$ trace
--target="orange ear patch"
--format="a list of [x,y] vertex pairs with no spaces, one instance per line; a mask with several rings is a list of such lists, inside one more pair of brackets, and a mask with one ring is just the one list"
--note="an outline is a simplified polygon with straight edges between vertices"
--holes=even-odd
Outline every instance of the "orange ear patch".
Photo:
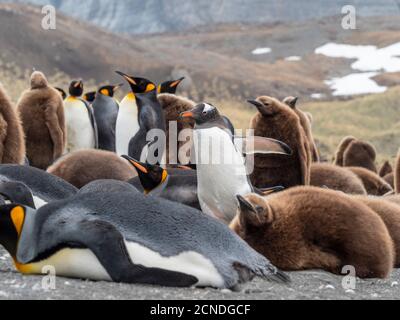
[[23,208],[19,206],[18,206],[11,210],[11,218],[14,225],[19,236],[21,233],[25,217],[25,212]]
[[99,92],[102,92],[100,93],[106,96],[109,96],[109,93],[107,89],[103,89]]
[[149,84],[147,84],[146,89],[145,93],[146,91],[146,93],[149,92],[154,91],[152,90],[156,89],[155,85],[151,83]]

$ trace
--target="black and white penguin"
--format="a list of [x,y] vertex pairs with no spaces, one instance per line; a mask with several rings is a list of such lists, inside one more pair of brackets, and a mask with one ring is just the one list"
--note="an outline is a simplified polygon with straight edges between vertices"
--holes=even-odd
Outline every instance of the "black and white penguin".
[[144,89],[144,91],[148,90],[150,91],[154,90],[155,86],[154,87],[150,85],[145,87],[144,82],[140,78],[136,78],[128,75],[119,71],[115,72],[122,76],[129,84],[131,88],[131,92],[128,93],[121,102],[119,107],[119,111],[117,120],[116,131],[116,144],[117,154],[120,155],[128,154],[129,144],[131,140],[140,130],[138,118],[138,110],[135,93],[140,92]]
[[96,91],[90,91],[92,92],[88,92],[83,95],[83,100],[84,100],[90,104],[92,104],[94,102],[96,95]]
[[[136,170],[138,174],[138,177],[134,178],[128,182],[140,190],[143,189],[144,194],[160,197],[172,201],[184,204],[200,210],[201,208],[197,194],[197,175],[195,170],[186,170],[172,169],[169,171],[159,166],[140,162],[128,156],[123,156]],[[173,174],[179,170],[180,174]],[[139,181],[141,185],[137,185]]]
[[63,100],[65,100],[67,98],[67,94],[66,94],[65,90],[59,87],[55,87],[55,88],[60,94]]
[[[148,149],[149,144],[157,141],[147,141],[147,135],[150,130],[159,130],[165,133],[166,129],[164,112],[157,98],[157,89],[154,83],[144,78],[135,78],[127,75],[121,72],[116,72],[127,80],[134,95],[138,113],[137,116],[137,122],[138,126],[133,122],[124,125],[117,120],[117,153],[121,155],[128,154],[134,158],[138,159],[142,159],[142,155],[145,156]],[[165,141],[160,141],[155,155],[158,160],[157,162],[161,163],[164,155],[165,147]],[[119,144],[123,139],[123,144],[125,144],[129,134],[128,153],[124,153],[120,154]],[[117,118],[122,120],[122,117],[127,117],[121,101],[120,112]],[[128,108],[133,108],[133,103],[131,102]],[[122,138],[118,136],[118,134],[124,132]],[[135,127],[135,131],[131,129]]]
[[[62,179],[48,173],[39,169],[27,166],[13,165],[0,165],[0,183],[11,182],[15,182],[24,184],[31,191],[35,208],[39,208],[48,203],[68,198],[76,194],[78,189]],[[21,203],[16,200],[12,202]]]
[[178,87],[185,78],[183,77],[177,80],[167,81],[158,86],[157,90],[159,94],[167,93],[172,94],[176,94]]
[[114,98],[114,92],[124,84],[121,84],[113,86],[111,85],[104,86],[100,88],[97,92],[95,99],[92,105],[97,126],[98,134],[98,148],[101,150],[116,152],[116,126],[118,115],[119,110],[119,106],[118,102]]
[[[260,137],[236,138],[230,132],[216,107],[206,103],[202,103],[197,106],[191,111],[185,112],[181,114],[181,118],[185,118],[194,119],[196,123],[193,136],[196,159],[198,183],[198,196],[202,210],[205,213],[228,223],[236,216],[239,205],[237,198],[238,195],[246,195],[255,191],[249,180],[244,157],[243,154],[253,154],[258,153],[291,155],[291,150],[287,145],[279,141]],[[246,150],[239,150],[239,144],[246,148]]]
[[[235,289],[239,285],[257,276],[282,283],[289,282],[288,276],[276,268],[266,259],[252,249],[226,226],[194,209],[156,197],[147,197],[137,192],[125,192],[123,186],[118,182],[117,192],[102,191],[102,184],[96,183],[96,188],[80,193],[70,199],[51,203],[37,210],[19,205],[8,205],[0,207],[0,242],[10,254],[14,260],[17,270],[25,274],[41,274],[43,266],[50,265],[54,266],[57,275],[74,278],[179,287],[210,287]],[[112,189],[112,181],[108,181],[108,188]]]
[[98,147],[97,138],[97,127],[94,116],[93,110],[89,103],[80,98],[83,92],[83,82],[80,80],[73,80],[69,88],[69,92],[70,96],[64,101],[64,109],[67,128],[67,151],[68,153],[84,149],[94,149]]

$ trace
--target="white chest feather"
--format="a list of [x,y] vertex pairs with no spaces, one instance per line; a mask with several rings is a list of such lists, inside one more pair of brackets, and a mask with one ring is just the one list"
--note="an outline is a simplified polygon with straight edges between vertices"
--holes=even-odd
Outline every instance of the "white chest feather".
[[67,151],[70,152],[76,151],[84,149],[90,149],[95,147],[95,140],[94,131],[90,119],[89,113],[86,107],[83,102],[77,99],[69,98],[64,102],[64,109],[67,128]]
[[237,151],[231,139],[230,135],[218,128],[212,128],[208,129],[196,130],[194,136],[194,141],[196,149],[198,184],[198,194],[202,210],[206,213],[217,217],[229,223],[236,215],[238,206],[237,195],[246,195],[252,192],[246,172],[245,161],[241,153]]
[[[131,259],[133,263],[147,267],[153,267],[165,270],[180,272],[194,276],[199,280],[196,286],[204,286],[223,287],[224,281],[211,261],[198,253],[190,251],[182,253],[176,256],[168,257],[163,257],[157,252],[151,250],[139,244],[131,242],[124,242],[127,248]],[[87,249],[63,249],[44,261],[23,267],[27,273],[32,273],[41,274],[43,267],[48,266],[55,267],[56,275],[66,277],[88,279],[98,281],[111,281],[111,278],[92,251]]]
[[38,209],[48,204],[47,203],[47,202],[40,198],[36,196],[33,196],[34,204],[36,208],[37,209]]
[[132,137],[134,137],[139,130],[138,115],[138,111],[135,99],[130,95],[126,96],[120,104],[116,127],[116,143],[117,153],[120,155],[128,154],[128,149],[129,143]]

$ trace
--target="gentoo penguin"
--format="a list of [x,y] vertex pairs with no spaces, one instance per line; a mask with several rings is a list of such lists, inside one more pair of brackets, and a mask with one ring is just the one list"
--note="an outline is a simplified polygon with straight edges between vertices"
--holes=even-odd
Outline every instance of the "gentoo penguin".
[[96,91],[90,91],[92,92],[88,92],[83,95],[83,100],[84,100],[91,104],[94,102],[96,95]]
[[94,149],[98,147],[97,138],[97,128],[92,107],[87,102],[80,98],[83,92],[83,83],[81,80],[72,82],[69,89],[70,96],[64,101],[64,106],[67,128],[67,153],[85,149]]
[[[27,166],[15,165],[0,165],[0,182],[15,182],[24,184],[31,191],[35,207],[38,208],[46,204],[51,202],[68,198],[76,194],[78,189],[66,182],[66,181],[39,169]],[[23,204],[25,203],[17,202]]]
[[47,79],[43,73],[35,71],[31,77],[31,88],[23,93],[19,100],[17,106],[23,125],[26,143],[26,155],[29,160],[31,166],[44,170],[63,154],[65,149],[67,136],[64,112],[63,102],[57,90],[48,85]]
[[25,145],[23,129],[21,123],[19,116],[12,104],[1,83],[0,84],[0,164],[24,164],[25,160]]
[[160,94],[166,93],[171,94],[176,94],[177,89],[180,84],[185,78],[183,77],[177,80],[167,81],[158,86],[157,91]]
[[[225,226],[217,221],[192,208],[155,197],[146,197],[138,192],[126,191],[118,181],[117,192],[102,191],[102,184],[96,183],[94,190],[80,193],[70,199],[51,203],[37,210],[18,205],[8,205],[0,207],[0,242],[10,254],[14,261],[17,270],[25,274],[41,274],[43,266],[50,265],[54,267],[58,276],[95,280],[179,287],[212,287],[224,289],[233,289],[256,276],[283,283],[289,281],[289,277],[270,264],[268,260],[257,253]],[[113,189],[113,181],[108,181],[109,189]]]
[[281,185],[286,188],[301,185],[310,185],[310,169],[312,161],[311,147],[309,141],[298,116],[295,111],[285,104],[274,98],[266,96],[262,96],[254,100],[247,101],[257,108],[258,112],[251,121],[250,128],[254,130],[254,135],[262,137],[268,137],[282,141],[288,145],[293,151],[293,155],[290,157],[279,155],[266,156],[262,155],[256,155],[255,160],[255,168],[251,176],[251,180],[254,186],[261,188],[268,187],[270,182],[273,185]]
[[[138,190],[143,192],[148,195],[157,196],[172,201],[184,204],[197,209],[201,211],[201,208],[197,192],[198,187],[196,170],[169,169],[165,169],[157,165],[152,165],[140,162],[128,156],[122,156],[133,165],[138,173],[138,177],[132,179],[127,181]],[[283,188],[279,186],[262,190],[254,188],[254,192],[261,195],[266,195],[283,190]]]
[[197,194],[197,175],[195,170],[181,170],[185,173],[176,175],[171,174],[165,169],[159,166],[140,162],[128,156],[123,156],[128,162],[134,166],[138,174],[138,178],[135,178],[129,182],[139,190],[136,180],[139,179],[142,187],[145,194],[159,197],[184,204],[200,210],[201,208]]
[[48,168],[47,172],[61,178],[75,186],[76,188],[80,188],[93,181],[103,179],[112,179],[116,180],[127,181],[137,176],[136,172],[131,167],[127,162],[114,153],[108,151],[88,149],[89,150],[81,150],[65,155]]
[[[193,119],[196,123],[194,133],[194,148],[196,156],[196,160],[198,183],[198,196],[203,213],[210,215],[228,223],[235,217],[238,206],[237,195],[245,195],[254,191],[252,186],[248,178],[243,152],[236,147],[233,136],[227,128],[217,108],[207,103],[202,103],[195,107],[192,111],[188,111],[181,114],[181,118],[188,118]],[[253,153],[276,154],[288,155],[292,152],[287,145],[276,140],[257,137],[253,137]]]
[[97,124],[98,134],[98,148],[101,150],[116,152],[116,126],[118,115],[119,110],[119,106],[117,102],[113,97],[116,90],[122,86],[123,84],[113,86],[109,85],[101,87],[98,91],[95,99],[92,105],[94,112],[95,119]]
[[231,228],[252,247],[280,268],[286,271],[292,271],[314,269],[322,269],[337,274],[341,274],[344,266],[353,265],[359,278],[385,278],[390,275],[395,261],[393,243],[389,233],[384,223],[378,214],[362,203],[340,192],[312,187],[296,187],[268,197],[263,197],[253,194],[243,197],[239,196],[240,206],[239,214],[231,224]]
[[298,116],[300,120],[300,122],[309,141],[310,147],[311,147],[312,157],[314,162],[318,162],[320,161],[320,157],[318,149],[316,144],[314,138],[312,131],[312,123],[310,120],[309,116],[297,107],[297,105],[299,98],[297,97],[288,97],[283,100],[283,102],[293,109]]
[[[135,78],[127,75],[121,72],[117,71],[117,73],[127,80],[131,88],[137,107],[137,122],[138,126],[130,120],[133,113],[125,114],[126,109],[133,109],[133,102],[127,96],[127,106],[123,105],[125,101],[121,102],[118,118],[127,117],[124,121],[130,121],[129,125],[117,122],[117,131],[125,131],[120,138],[117,133],[117,154],[118,152],[119,138],[124,145],[128,137],[128,155],[137,159],[141,159],[144,151],[149,150],[149,145],[156,143],[159,145],[154,152],[155,163],[161,163],[165,154],[165,141],[159,141],[155,139],[148,141],[147,134],[152,130],[159,130],[156,136],[158,140],[161,133],[165,138],[166,125],[165,124],[165,117],[161,106],[157,98],[157,89],[154,83],[144,78]],[[125,128],[130,127],[130,129]],[[122,153],[122,155],[127,153]]]
[[56,90],[60,93],[63,100],[65,100],[67,98],[67,94],[66,94],[65,90],[59,87],[55,87]]

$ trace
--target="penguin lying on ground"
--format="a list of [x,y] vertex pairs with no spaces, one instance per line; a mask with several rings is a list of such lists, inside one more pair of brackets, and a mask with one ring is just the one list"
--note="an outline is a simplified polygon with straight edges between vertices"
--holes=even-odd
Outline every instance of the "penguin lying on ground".
[[64,109],[67,127],[67,152],[72,152],[85,149],[94,149],[98,147],[98,141],[97,126],[95,121],[93,109],[88,102],[80,98],[83,92],[83,83],[81,80],[72,82],[69,89],[70,96],[64,101]]
[[353,137],[345,137],[338,147],[336,154],[335,164],[340,166],[349,167],[362,167],[377,173],[377,169],[375,164],[376,158],[376,151],[373,145],[367,142],[361,141]]
[[314,162],[319,162],[320,160],[319,152],[313,136],[312,129],[312,121],[310,120],[309,115],[305,113],[297,107],[298,98],[296,97],[288,97],[283,100],[283,102],[293,109],[298,116],[300,120],[301,126],[302,126],[307,137],[310,145],[312,156]]
[[381,218],[384,222],[391,236],[394,243],[395,251],[395,257],[394,268],[400,268],[400,206],[385,200],[382,198],[374,197],[358,196],[353,197],[360,201],[369,207],[377,213]]
[[83,150],[68,154],[61,158],[48,168],[48,172],[67,181],[79,189],[93,181],[103,179],[111,179],[123,181],[127,181],[137,176],[136,172],[133,171],[130,165],[116,154],[108,151],[96,150]]
[[158,86],[157,90],[158,94],[162,94],[166,93],[171,94],[176,94],[177,89],[180,84],[185,78],[183,77],[177,80],[167,81]]
[[67,137],[63,103],[59,93],[54,88],[50,87],[44,74],[36,71],[31,75],[31,88],[23,93],[20,98],[17,106],[23,125],[26,143],[26,153],[31,166],[44,170],[63,154],[65,149]]
[[[255,137],[249,137],[253,143],[253,150],[238,150],[234,142],[234,137],[231,135],[217,109],[211,105],[204,103],[195,107],[192,111],[188,111],[181,114],[182,119],[188,118],[194,120],[196,123],[194,131],[194,147],[196,156],[196,160],[198,183],[198,197],[203,212],[228,223],[235,217],[238,206],[236,195],[244,195],[254,191],[253,187],[248,178],[245,162],[244,153],[256,153],[290,155],[291,151],[287,145],[279,141],[265,138]],[[246,139],[242,139],[245,144]]]
[[[35,207],[38,208],[46,204],[51,202],[68,198],[76,194],[78,190],[73,186],[62,179],[53,175],[46,173],[46,172],[32,167],[16,165],[0,165],[0,182],[16,182],[21,183],[27,186],[31,192],[33,197]],[[18,201],[16,200],[12,202]]]
[[23,205],[33,208],[36,208],[35,203],[32,192],[24,183],[12,181],[0,181],[0,205],[13,204],[11,203]]
[[357,277],[364,278],[385,278],[389,276],[394,264],[394,255],[393,242],[387,229],[381,218],[367,206],[339,192],[311,187],[297,187],[266,198],[253,194],[243,197],[239,197],[241,207],[238,215],[232,223],[231,228],[239,234],[249,245],[262,254],[283,270],[291,271],[313,269],[323,269],[336,274],[341,274],[344,266],[350,265],[355,267]]
[[23,129],[21,123],[19,116],[12,104],[10,99],[6,93],[4,88],[0,82],[0,164],[24,164],[25,160],[25,145]]
[[98,134],[98,148],[101,150],[116,152],[116,125],[118,116],[119,108],[117,101],[113,98],[116,90],[124,84],[118,84],[120,85],[110,86],[110,85],[99,88],[94,101],[92,105],[94,112],[94,116],[97,124]]
[[[285,283],[290,279],[252,249],[221,223],[192,208],[155,197],[146,197],[138,192],[125,192],[119,181],[116,192],[101,191],[103,185],[107,189],[114,189],[112,181],[96,183],[94,190],[83,191],[69,200],[59,201],[36,210],[18,205],[9,205],[0,207],[0,242],[13,257],[17,269],[23,274],[41,274],[43,265],[53,265],[58,276],[119,282],[181,287],[199,287],[234,288],[256,276]],[[133,188],[128,183],[125,188]]]

